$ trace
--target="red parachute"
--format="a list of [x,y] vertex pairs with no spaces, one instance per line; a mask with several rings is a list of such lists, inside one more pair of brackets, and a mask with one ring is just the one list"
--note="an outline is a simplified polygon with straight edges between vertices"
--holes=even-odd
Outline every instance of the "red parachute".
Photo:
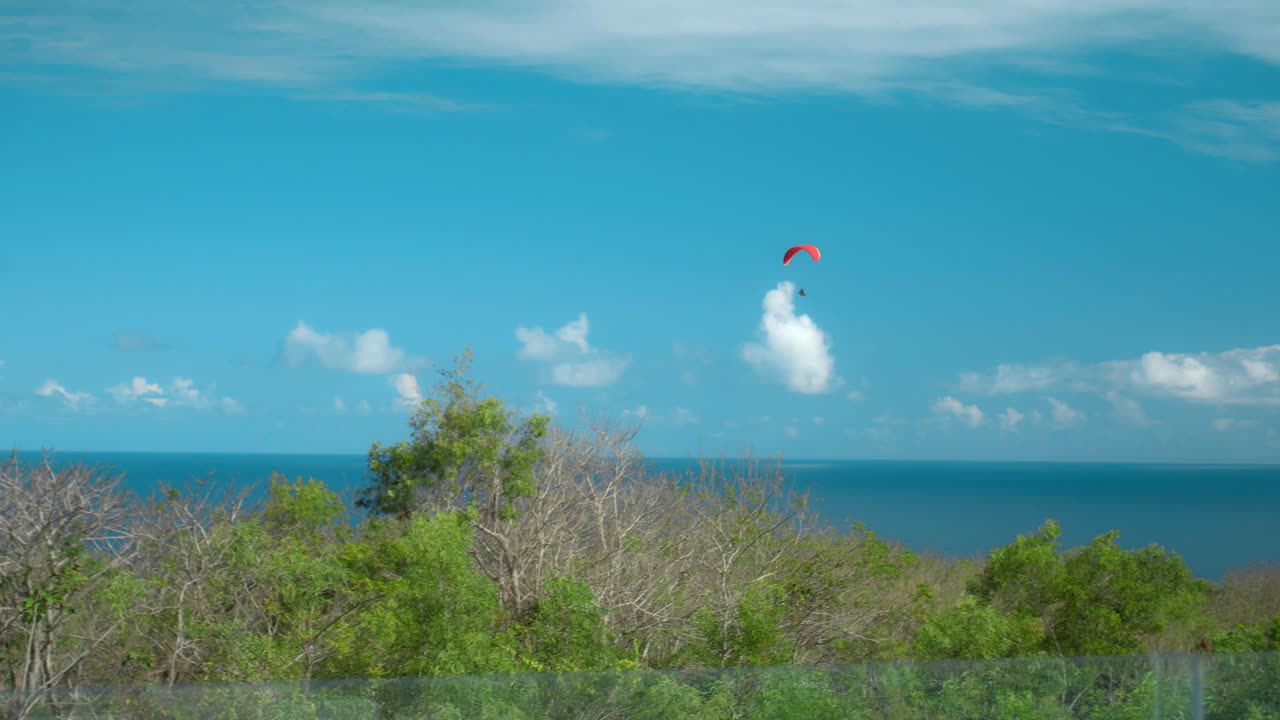
[[820,258],[820,251],[815,245],[799,245],[789,248],[784,255],[783,262],[784,266],[788,265],[791,260],[798,252],[803,251],[807,252],[816,263]]

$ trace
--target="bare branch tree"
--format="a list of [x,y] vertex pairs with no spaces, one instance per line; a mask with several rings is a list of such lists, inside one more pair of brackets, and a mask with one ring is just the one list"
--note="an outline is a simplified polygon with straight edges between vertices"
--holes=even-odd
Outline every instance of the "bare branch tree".
[[95,648],[114,635],[124,619],[103,619],[92,613],[76,616],[77,610],[86,609],[93,594],[131,561],[137,549],[128,524],[136,510],[130,496],[119,487],[124,475],[112,474],[79,464],[57,468],[48,452],[34,465],[23,464],[16,451],[0,468],[0,589],[0,658],[8,684],[14,691],[7,709],[9,718],[25,718],[53,689],[67,682]]

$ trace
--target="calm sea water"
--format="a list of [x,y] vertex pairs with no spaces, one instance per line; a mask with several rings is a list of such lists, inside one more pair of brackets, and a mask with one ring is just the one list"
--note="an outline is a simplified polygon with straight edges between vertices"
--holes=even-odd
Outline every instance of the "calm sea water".
[[[1120,543],[1128,548],[1157,543],[1179,553],[1199,576],[1219,581],[1228,569],[1256,563],[1280,561],[1280,467],[1201,465],[1014,463],[792,460],[784,463],[784,471],[800,488],[810,490],[817,510],[837,526],[860,520],[883,537],[899,540],[913,549],[935,551],[954,556],[978,556],[1035,529],[1048,517],[1061,523],[1065,544],[1077,545],[1113,528],[1121,531]],[[133,491],[148,496],[162,481],[172,484],[212,474],[215,481],[263,485],[271,472],[322,479],[349,502],[365,481],[365,457],[357,455],[290,455],[61,452],[59,461],[83,460],[126,472],[125,484]],[[651,461],[656,469],[681,471],[692,466],[688,460],[659,459]]]

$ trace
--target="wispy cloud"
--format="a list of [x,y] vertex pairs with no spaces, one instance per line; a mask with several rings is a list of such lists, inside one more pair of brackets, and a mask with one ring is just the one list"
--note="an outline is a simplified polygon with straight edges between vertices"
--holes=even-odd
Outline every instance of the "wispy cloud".
[[92,394],[85,392],[76,392],[70,391],[55,379],[48,379],[34,393],[42,397],[59,396],[71,410],[78,410],[94,401]]
[[1007,408],[997,418],[999,426],[1005,430],[1016,431],[1023,421],[1025,417],[1023,413],[1013,408]]
[[533,409],[534,413],[549,416],[556,416],[558,409],[558,404],[553,400],[547,396],[542,391],[538,391],[536,395],[536,401]]
[[548,333],[540,327],[517,327],[515,336],[521,347],[516,356],[520,359],[550,363],[552,384],[570,387],[604,387],[618,382],[631,362],[630,355],[601,350],[588,344],[589,322],[587,313],[581,313],[577,319],[557,329],[554,334]]
[[1053,397],[1045,398],[1052,408],[1052,418],[1055,427],[1062,428],[1070,428],[1075,427],[1083,423],[1086,419],[1086,415],[1082,412],[1059,400]]
[[1142,405],[1133,399],[1114,391],[1108,391],[1104,397],[1112,403],[1114,415],[1119,419],[1129,424],[1139,427],[1146,427],[1152,423]]
[[320,92],[299,93],[291,96],[297,100],[354,104],[375,105],[388,110],[407,113],[429,113],[474,111],[492,109],[497,106],[487,103],[466,103],[448,98],[423,93],[372,91],[330,91]]
[[1187,104],[1173,115],[1168,128],[1162,135],[1192,151],[1248,162],[1271,162],[1280,159],[1280,101],[1258,101],[1215,100]]
[[1214,431],[1221,432],[1226,432],[1240,428],[1251,428],[1256,427],[1257,423],[1255,420],[1247,419],[1244,420],[1235,418],[1225,417],[1212,419],[1210,425]]
[[1092,52],[1140,47],[1186,56],[1228,53],[1271,64],[1280,63],[1280,20],[1273,0],[1239,0],[1226,4],[1144,0],[1042,1],[975,0],[961,8],[931,0],[859,0],[835,3],[824,0],[706,0],[694,3],[647,0],[602,5],[585,0],[548,0],[533,4],[504,0],[426,5],[412,0],[316,0],[263,0],[253,3],[174,3],[167,0],[44,2],[18,0],[0,21],[0,53],[11,68],[70,67],[167,87],[244,83],[278,86],[299,99],[371,103],[397,110],[455,111],[477,105],[430,94],[362,89],[366,78],[395,64],[446,61],[536,69],[575,81],[640,85],[690,91],[765,94],[813,91],[854,93],[882,99],[902,90],[972,107],[1003,107],[1031,114],[1044,121],[1163,137],[1197,151],[1256,161],[1276,160],[1273,105],[1245,105],[1247,99],[1215,99],[1177,109],[1166,118],[1133,119],[1066,100],[1067,93],[992,85],[990,70],[1012,68],[1048,79],[1098,70],[1083,59]]

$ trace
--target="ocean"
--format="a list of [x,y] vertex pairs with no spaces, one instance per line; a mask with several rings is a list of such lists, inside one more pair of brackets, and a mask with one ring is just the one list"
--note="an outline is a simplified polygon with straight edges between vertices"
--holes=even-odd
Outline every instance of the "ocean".
[[[1077,545],[1111,529],[1120,530],[1120,545],[1131,548],[1156,543],[1180,554],[1198,576],[1219,582],[1229,569],[1280,559],[1280,466],[1054,463],[786,460],[783,471],[812,496],[815,510],[839,527],[858,520],[882,537],[897,540],[916,551],[932,551],[951,556],[978,557],[1037,528],[1050,517],[1062,525],[1064,545]],[[81,460],[125,472],[125,486],[144,496],[150,495],[162,481],[175,486],[190,478],[212,476],[214,482],[263,485],[271,472],[323,480],[349,503],[366,480],[364,455],[299,455],[73,452],[58,452],[58,462]],[[694,465],[687,459],[652,459],[653,469],[682,471]],[[38,456],[32,453],[20,453],[27,460]]]

